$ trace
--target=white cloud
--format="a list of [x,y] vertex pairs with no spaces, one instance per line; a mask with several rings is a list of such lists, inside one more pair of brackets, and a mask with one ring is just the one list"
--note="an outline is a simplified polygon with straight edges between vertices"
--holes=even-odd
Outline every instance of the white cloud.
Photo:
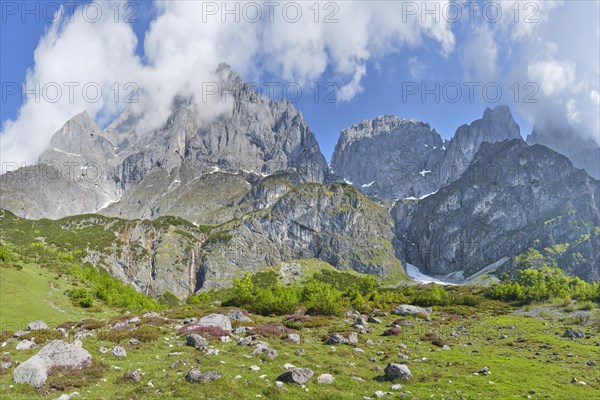
[[[600,58],[600,25],[598,21],[600,3],[574,0],[569,2],[559,1],[544,1],[494,2],[502,7],[502,18],[496,23],[490,24],[480,20],[465,27],[470,34],[462,45],[462,60],[467,78],[475,75],[478,79],[499,81],[510,94],[509,88],[516,84],[521,90],[518,101],[511,105],[522,113],[531,123],[542,127],[564,128],[584,137],[591,138],[600,143],[599,107],[590,102],[590,97],[599,92]],[[540,88],[532,97],[538,102],[528,102],[525,96],[533,93],[522,89],[530,82]],[[516,18],[515,9],[520,10]]]
[[424,63],[420,61],[417,57],[411,57],[408,62],[409,66],[409,73],[412,79],[415,80],[421,80],[425,71],[426,67]]
[[[129,106],[143,115],[137,131],[142,133],[158,127],[168,116],[174,95],[194,95],[200,120],[205,120],[228,108],[221,102],[199,103],[204,83],[219,81],[213,72],[219,62],[227,62],[242,76],[259,79],[266,71],[283,80],[293,80],[307,86],[319,78],[330,68],[340,88],[338,95],[340,100],[348,101],[364,90],[361,83],[367,72],[367,62],[407,46],[419,46],[426,40],[437,42],[441,53],[447,55],[454,47],[454,36],[448,24],[429,20],[423,23],[418,15],[403,22],[403,3],[381,1],[365,2],[318,2],[318,19],[312,2],[300,3],[303,15],[296,24],[282,18],[286,3],[282,2],[273,9],[274,22],[269,22],[269,9],[262,7],[260,22],[247,22],[251,14],[242,14],[238,23],[232,15],[221,13],[224,2],[209,2],[220,10],[214,15],[202,14],[208,2],[155,0],[157,15],[144,38],[145,64],[135,55],[136,37],[128,23],[114,23],[110,3],[98,2],[104,9],[103,18],[94,24],[85,21],[77,10],[73,21],[56,23],[40,41],[35,56],[35,64],[27,78],[27,86],[37,82],[98,82],[105,96],[96,103],[91,103],[80,96],[69,102],[64,100],[57,103],[26,101],[21,108],[17,119],[4,124],[1,135],[1,156],[3,160],[31,163],[46,147],[53,133],[76,113],[85,110],[102,124],[114,117],[124,106],[123,102],[111,101],[111,86],[118,82],[123,97],[125,83],[133,82],[140,87],[140,102]],[[227,8],[242,7],[243,2],[227,3]],[[327,16],[338,20],[334,23],[322,23]]]

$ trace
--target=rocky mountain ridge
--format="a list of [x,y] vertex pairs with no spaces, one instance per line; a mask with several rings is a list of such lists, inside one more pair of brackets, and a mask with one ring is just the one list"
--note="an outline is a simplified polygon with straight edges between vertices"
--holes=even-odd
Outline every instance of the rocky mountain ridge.
[[[0,207],[24,218],[59,218],[96,212],[94,225],[116,230],[107,240],[116,242],[101,249],[83,248],[85,260],[131,284],[139,291],[157,296],[169,291],[182,299],[195,291],[228,286],[234,278],[294,259],[319,259],[340,269],[404,279],[403,263],[411,263],[430,275],[458,274],[465,277],[485,272],[491,264],[496,271],[510,271],[544,261],[590,280],[600,279],[599,239],[600,229],[598,182],[573,166],[567,158],[541,145],[527,146],[507,106],[486,109],[481,119],[459,127],[451,141],[444,141],[427,123],[385,115],[356,124],[342,131],[329,168],[314,136],[297,110],[287,100],[273,101],[260,96],[227,67],[218,68],[228,88],[232,107],[209,122],[198,121],[193,98],[174,98],[172,114],[162,127],[140,136],[134,129],[140,116],[126,110],[103,131],[85,112],[68,121],[55,135],[37,164],[1,175]],[[168,221],[157,230],[153,221]],[[67,222],[61,229],[72,230]],[[131,226],[119,221],[134,221]]]

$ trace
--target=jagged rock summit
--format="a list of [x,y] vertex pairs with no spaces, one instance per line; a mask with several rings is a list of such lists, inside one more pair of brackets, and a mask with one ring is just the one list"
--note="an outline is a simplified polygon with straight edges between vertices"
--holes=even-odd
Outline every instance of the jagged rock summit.
[[458,179],[467,168],[482,143],[487,142],[493,143],[505,140],[521,138],[519,127],[507,106],[498,106],[493,109],[486,109],[481,119],[458,128],[453,138],[448,142],[444,142],[434,129],[422,122],[397,118],[393,116],[382,116],[372,120],[367,120],[342,131],[334,152],[331,165],[334,174],[340,179],[351,183],[364,193],[386,200],[395,200],[403,198],[421,198]]
[[[218,188],[223,173],[244,175],[233,184],[236,188],[235,192],[216,194],[216,202],[238,195],[240,186],[246,190],[260,177],[270,175],[278,171],[293,171],[301,182],[323,182],[328,172],[328,166],[315,138],[298,111],[287,100],[273,101],[259,95],[226,65],[222,64],[217,71],[223,80],[220,86],[231,103],[229,108],[208,121],[202,121],[197,118],[194,98],[175,97],[171,115],[160,128],[138,135],[134,133],[137,116],[127,109],[105,130],[101,130],[86,113],[78,114],[57,131],[51,140],[50,147],[40,157],[37,165],[24,168],[2,176],[3,186],[0,195],[2,207],[26,218],[55,218],[98,211],[109,206],[105,213],[129,218],[150,217],[178,213],[172,208],[183,203],[194,208],[190,201],[189,183],[199,179],[210,180],[210,175],[219,172],[214,183],[201,186],[205,192],[211,186]],[[181,191],[181,186],[189,187]]]

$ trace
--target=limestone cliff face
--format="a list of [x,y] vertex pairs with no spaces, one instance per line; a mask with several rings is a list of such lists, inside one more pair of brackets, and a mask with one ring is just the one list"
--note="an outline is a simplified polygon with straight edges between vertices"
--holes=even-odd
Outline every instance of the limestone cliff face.
[[223,231],[202,247],[206,250],[202,257],[199,282],[202,290],[229,285],[232,279],[245,271],[254,272],[265,266],[271,266],[283,260],[303,258],[317,258],[327,262],[340,269],[352,270],[384,276],[400,276],[404,274],[401,264],[395,256],[392,244],[393,235],[391,218],[385,209],[369,200],[351,186],[343,184],[326,185],[312,184],[300,184],[280,197],[273,205],[258,212],[249,214],[223,227]]
[[469,276],[504,257],[508,257],[504,270],[518,266],[520,260],[518,256],[532,248],[548,253],[548,257],[569,272],[585,278],[597,280],[600,276],[600,212],[600,182],[588,176],[584,171],[576,169],[567,158],[543,146],[528,146],[522,139],[493,144],[483,143],[472,163],[459,179],[436,193],[418,202],[399,201],[392,212],[396,221],[396,231],[399,241],[399,253],[409,262],[432,274],[445,274],[460,271]]
[[438,189],[437,169],[444,154],[444,143],[438,134],[426,123],[402,119],[392,116],[382,116],[372,120],[367,120],[342,131],[332,157],[331,167],[334,174],[352,184],[364,193],[383,199],[397,199],[407,197],[418,197],[433,192]]
[[[59,218],[64,216],[97,211],[110,206],[102,213],[129,218],[157,217],[161,215],[176,214],[188,217],[198,211],[216,209],[232,198],[243,196],[259,178],[280,171],[294,171],[302,182],[323,182],[328,172],[326,161],[313,134],[304,121],[301,114],[286,100],[272,101],[259,95],[226,66],[222,65],[217,69],[223,81],[221,85],[224,101],[223,112],[212,118],[201,120],[194,99],[177,97],[173,102],[171,115],[160,129],[135,135],[135,123],[140,117],[127,110],[104,130],[100,130],[86,113],[77,115],[54,135],[49,149],[40,156],[38,164],[2,176],[2,207],[28,218]],[[216,187],[214,196],[208,192],[212,205],[199,204],[190,198],[199,191],[193,188],[196,183],[209,182]],[[216,172],[239,174],[239,179],[232,178],[236,189],[220,191],[218,181],[212,181],[210,175]],[[33,168],[52,169],[57,179],[51,180],[38,177],[38,183],[24,182]],[[210,191],[206,183],[202,188],[202,194]],[[191,212],[182,212],[183,206],[191,208]]]
[[419,198],[432,193],[459,178],[468,167],[481,144],[485,142],[493,143],[505,140],[521,138],[519,128],[507,106],[498,106],[493,109],[486,109],[482,118],[458,128],[453,138],[448,142],[444,142],[437,133],[426,123],[389,116],[383,116],[370,121],[364,121],[342,131],[334,152],[331,165],[334,174],[341,180],[345,180],[353,184],[364,193],[386,200],[395,200],[403,198]]

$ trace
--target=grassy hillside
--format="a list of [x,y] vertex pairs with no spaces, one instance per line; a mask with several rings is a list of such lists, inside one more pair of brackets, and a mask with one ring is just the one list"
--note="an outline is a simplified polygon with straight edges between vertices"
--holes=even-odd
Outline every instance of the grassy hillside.
[[[254,322],[233,324],[248,326],[263,334],[262,339],[279,353],[274,360],[252,354],[252,348],[235,344],[245,334],[233,335],[233,341],[228,343],[209,338],[209,348],[219,354],[211,354],[185,345],[185,338],[176,331],[184,319],[228,310],[209,301],[164,312],[160,318],[145,318],[140,314],[131,314],[99,323],[82,342],[99,366],[85,381],[70,382],[64,377],[51,377],[49,384],[38,390],[26,385],[14,385],[10,368],[0,375],[0,390],[7,399],[56,398],[62,393],[80,392],[79,399],[244,399],[255,398],[278,399],[354,399],[374,396],[376,391],[393,392],[383,398],[427,398],[464,399],[497,398],[529,398],[592,399],[600,389],[600,369],[587,364],[589,360],[597,360],[600,322],[597,310],[578,310],[578,303],[557,303],[519,310],[509,304],[480,298],[479,307],[451,306],[434,307],[431,322],[420,318],[380,315],[381,324],[369,323],[369,333],[359,334],[358,344],[333,346],[324,343],[323,338],[333,333],[353,332],[351,317],[295,317],[294,328],[286,331],[300,333],[302,343],[294,344],[285,339],[285,334],[274,334],[276,326],[292,325],[289,316],[269,317],[250,315]],[[303,387],[286,383],[283,389],[276,388],[274,382],[287,363],[312,369],[316,375]],[[383,369],[390,362],[405,362],[415,377],[409,381],[395,382],[382,381]],[[223,374],[223,378],[209,383],[188,383],[184,377],[194,365],[203,371],[214,370]],[[39,350],[15,351],[16,339],[10,339],[4,349],[11,361],[25,361]],[[132,323],[130,333],[116,335],[108,324],[129,319],[135,315],[142,316],[140,322]],[[118,344],[125,346],[127,358],[120,358],[99,352],[100,347],[111,348]],[[568,327],[585,331],[582,339],[563,338],[562,333]],[[141,370],[141,382],[125,381],[122,374],[134,369]],[[403,331],[396,336],[381,336],[395,320]],[[334,382],[330,385],[318,384],[316,378],[323,373],[333,374]],[[145,325],[145,333],[139,344],[130,344],[128,338],[136,336]],[[67,330],[71,338],[82,327]],[[479,374],[483,367],[489,367],[490,375]],[[574,317],[584,314],[589,317],[583,321]],[[449,350],[441,349],[442,344],[449,345]],[[399,382],[403,388],[391,389]],[[251,366],[261,367],[258,371],[251,370]]]

